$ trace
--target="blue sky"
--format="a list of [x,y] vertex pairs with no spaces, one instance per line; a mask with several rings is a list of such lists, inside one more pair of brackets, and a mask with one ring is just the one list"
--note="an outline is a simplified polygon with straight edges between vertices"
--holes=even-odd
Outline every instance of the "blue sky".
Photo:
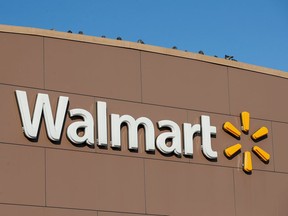
[[51,0],[47,1],[35,0],[0,0],[0,23],[2,24],[49,29],[53,28],[59,31],[71,30],[76,33],[81,30],[87,35],[98,36],[105,35],[109,38],[114,38],[121,36],[123,40],[134,41],[141,39],[147,44],[170,48],[174,46],[181,50],[196,52],[203,50],[206,55],[216,55],[223,58],[225,54],[234,56],[238,61],[281,70],[288,72],[288,0],[282,0],[197,0],[90,0]]

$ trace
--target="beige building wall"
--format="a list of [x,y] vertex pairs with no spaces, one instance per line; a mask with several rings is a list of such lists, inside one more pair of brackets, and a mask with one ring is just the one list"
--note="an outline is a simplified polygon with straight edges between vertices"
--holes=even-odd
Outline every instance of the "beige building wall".
[[[288,215],[288,145],[287,141],[288,125],[288,103],[286,97],[288,90],[288,75],[284,72],[196,54],[133,43],[44,30],[7,26],[0,26],[0,97],[1,101],[0,126],[0,215],[58,216],[138,216],[147,215],[154,216],[219,215],[223,216]],[[57,143],[51,142],[47,137],[44,121],[43,120],[37,141],[28,140],[24,135],[14,90],[23,90],[27,92],[30,108],[32,110],[38,93],[48,93],[54,114],[56,109],[58,96],[69,96],[69,109],[82,108],[91,112],[96,122],[96,101],[107,102],[108,114],[114,113],[122,115],[127,114],[137,118],[143,116],[153,120],[156,136],[162,133],[157,127],[157,121],[168,119],[177,123],[182,128],[183,123],[200,124],[200,115],[208,115],[211,119],[211,124],[217,128],[217,136],[212,138],[212,148],[218,152],[217,161],[207,160],[201,151],[201,136],[194,136],[194,157],[164,155],[157,150],[153,153],[146,153],[144,146],[144,131],[142,127],[139,131],[140,143],[138,152],[128,150],[127,135],[127,127],[122,128],[122,150],[106,148],[73,145],[65,135],[67,127],[74,121],[67,115],[61,141]],[[240,114],[243,110],[251,113],[250,134],[242,134],[239,141],[221,129],[224,123],[228,120],[241,130]],[[270,154],[271,158],[268,164],[262,162],[256,155],[252,153],[253,170],[250,175],[242,171],[242,152],[250,150],[254,145],[258,145]],[[241,153],[232,159],[227,159],[223,153],[224,149],[236,143],[242,143]],[[267,138],[255,143],[249,136],[261,126],[267,127],[269,131]]]

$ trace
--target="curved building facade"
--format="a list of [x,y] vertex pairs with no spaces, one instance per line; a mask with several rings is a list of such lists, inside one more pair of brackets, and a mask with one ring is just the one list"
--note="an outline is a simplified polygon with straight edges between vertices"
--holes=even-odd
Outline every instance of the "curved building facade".
[[123,41],[37,29],[0,25],[0,96],[1,100],[0,125],[0,215],[59,216],[157,216],[218,215],[225,216],[288,215],[288,144],[286,136],[288,132],[288,103],[284,96],[288,90],[288,76],[285,72],[182,51]]

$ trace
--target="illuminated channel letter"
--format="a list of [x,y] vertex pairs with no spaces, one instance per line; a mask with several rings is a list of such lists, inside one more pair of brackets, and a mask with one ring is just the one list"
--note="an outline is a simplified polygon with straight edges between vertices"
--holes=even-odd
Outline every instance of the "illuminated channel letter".
[[146,145],[145,150],[148,151],[155,151],[155,135],[154,126],[151,120],[145,117],[141,117],[136,120],[131,116],[129,115],[124,115],[120,117],[120,115],[116,114],[111,114],[111,131],[112,147],[120,148],[121,146],[121,125],[125,122],[128,128],[128,142],[129,149],[137,150],[138,148],[138,129],[139,125],[143,125],[145,130],[145,137]]
[[[70,117],[74,117],[77,116],[82,117],[84,121],[79,121],[71,123],[67,129],[67,136],[70,140],[72,142],[77,145],[81,144],[86,143],[89,145],[94,145],[94,123],[92,115],[87,111],[83,109],[73,109],[69,111],[69,113]],[[78,132],[79,128],[84,130],[84,135],[80,136],[79,137]]]
[[217,155],[218,157],[217,151],[213,151],[212,149],[211,142],[211,135],[216,135],[216,127],[210,125],[210,118],[209,116],[201,115],[201,123],[202,141],[202,149],[203,153],[207,158],[212,159],[217,159]]
[[31,119],[29,107],[28,102],[27,95],[25,91],[16,90],[16,95],[22,122],[24,132],[27,137],[31,139],[37,139],[41,118],[43,113],[44,118],[48,137],[53,141],[59,141],[61,136],[64,121],[68,104],[68,97],[59,96],[57,109],[56,113],[55,123],[54,125],[54,120],[51,108],[49,97],[47,94],[40,94],[42,93],[37,94],[37,97],[34,110],[33,116],[33,120]]
[[193,142],[194,134],[196,134],[200,133],[201,129],[200,124],[196,124],[192,126],[192,125],[188,123],[184,123],[183,125],[184,133],[184,155],[191,156],[193,156],[193,150],[194,144]]
[[[174,152],[177,155],[181,155],[181,135],[179,126],[174,122],[169,120],[162,120],[158,122],[158,127],[159,129],[164,128],[168,128],[172,131],[170,132],[164,132],[157,137],[156,142],[157,147],[161,152],[165,154],[169,154]],[[172,139],[172,143],[171,146],[167,146],[166,141]]]
[[107,124],[107,107],[106,102],[97,101],[97,136],[98,134],[97,141],[97,145],[100,146],[106,146],[108,145],[108,141]]

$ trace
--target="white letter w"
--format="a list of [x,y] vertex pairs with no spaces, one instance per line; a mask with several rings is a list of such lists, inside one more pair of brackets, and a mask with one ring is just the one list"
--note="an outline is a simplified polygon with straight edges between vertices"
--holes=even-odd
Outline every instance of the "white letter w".
[[55,124],[54,123],[49,97],[47,94],[38,94],[35,105],[33,116],[33,120],[31,119],[27,96],[26,92],[22,91],[16,90],[16,95],[22,122],[24,132],[27,137],[31,139],[36,139],[38,134],[40,123],[42,116],[42,112],[43,110],[47,134],[49,138],[53,141],[59,141],[62,131],[64,120],[66,113],[69,98],[67,97],[60,96],[58,100],[58,104],[56,113],[56,117]]

